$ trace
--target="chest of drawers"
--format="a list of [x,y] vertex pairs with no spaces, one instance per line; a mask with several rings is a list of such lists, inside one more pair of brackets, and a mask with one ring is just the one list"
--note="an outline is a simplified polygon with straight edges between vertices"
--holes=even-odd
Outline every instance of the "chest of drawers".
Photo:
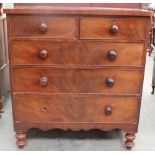
[[125,145],[128,149],[132,148],[138,127],[142,90],[145,62],[147,43],[150,21],[151,12],[139,10],[112,10],[100,8],[78,7],[44,7],[46,8],[32,9],[28,8],[18,9],[9,9],[5,10],[7,14],[8,37],[9,43],[10,72],[11,78],[12,100],[14,127],[16,133],[17,145],[24,146],[27,132],[31,128],[38,128],[44,130],[48,130],[58,128],[65,130],[81,130],[100,129],[106,131],[114,129],[123,129],[125,133]]

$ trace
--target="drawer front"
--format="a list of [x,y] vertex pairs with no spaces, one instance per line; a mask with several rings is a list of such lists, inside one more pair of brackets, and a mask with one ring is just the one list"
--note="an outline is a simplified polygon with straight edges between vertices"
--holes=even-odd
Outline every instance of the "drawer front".
[[67,123],[82,122],[93,123],[91,122],[106,123],[119,123],[123,122],[128,123],[132,122],[132,123],[136,122],[137,118],[138,106],[138,100],[137,98],[121,97],[107,97],[91,95],[85,95],[80,96],[76,95],[44,95],[46,96],[41,95],[37,96],[38,95],[16,95],[14,96],[15,112],[15,120],[18,121],[28,122],[29,121],[34,122],[38,122],[38,121],[46,123],[53,122],[57,123],[62,122],[62,123],[66,122]]
[[15,64],[24,64],[55,65],[90,65],[97,66],[101,65],[108,66],[140,66],[144,65],[142,63],[144,52],[143,47],[144,49],[144,44],[142,43],[115,43],[93,42],[66,42],[36,41],[13,41],[11,44],[12,59],[12,63]]
[[122,70],[112,69],[67,69],[61,68],[57,69],[53,68],[14,68],[13,71],[13,75],[14,91],[17,92],[26,92],[59,93],[117,93],[130,94],[134,93],[138,94],[140,93],[141,77],[141,71]]
[[138,18],[115,18],[97,17],[99,18],[93,17],[82,17],[80,21],[80,38],[83,39],[107,39],[118,40],[143,40],[145,39],[145,35],[146,25],[147,25],[146,20]]
[[77,22],[76,18],[72,17],[63,17],[45,16],[12,16],[11,19],[11,36],[14,37],[21,37],[45,38],[64,38],[75,39],[77,35]]

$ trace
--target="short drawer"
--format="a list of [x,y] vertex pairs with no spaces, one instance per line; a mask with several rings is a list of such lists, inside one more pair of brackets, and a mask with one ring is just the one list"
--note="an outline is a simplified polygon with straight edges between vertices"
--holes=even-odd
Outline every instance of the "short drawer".
[[145,38],[146,24],[147,26],[146,20],[138,18],[116,18],[98,17],[82,17],[80,21],[80,38],[83,39],[103,39],[108,40],[110,39],[118,41],[119,40],[129,40],[127,41],[134,40],[144,40]]
[[106,69],[80,69],[58,68],[60,69],[54,68],[28,68],[24,67],[26,68],[14,68],[13,71],[13,77],[14,91],[17,92],[31,92],[54,93],[115,93],[120,94],[118,93],[127,94],[138,94],[140,93],[141,83],[141,75],[142,77],[141,71],[120,69],[104,68]]
[[48,16],[41,15],[43,16],[38,16],[34,15],[36,16],[12,16],[11,19],[11,37],[17,37],[36,38],[62,38],[75,39],[77,36],[77,19],[73,17],[62,17]]
[[142,63],[144,52],[144,44],[142,43],[116,43],[94,42],[89,41],[77,42],[62,42],[40,41],[13,41],[12,40],[11,45],[12,64],[16,64],[18,65],[22,64],[41,65],[68,65],[99,66],[143,66],[143,61]]
[[89,123],[124,123],[122,122],[129,123],[133,123],[137,122],[137,118],[138,114],[137,114],[139,106],[138,102],[139,102],[138,98],[124,97],[109,97],[90,95],[14,95],[15,113],[15,121],[31,122],[56,123],[74,123],[78,122]]

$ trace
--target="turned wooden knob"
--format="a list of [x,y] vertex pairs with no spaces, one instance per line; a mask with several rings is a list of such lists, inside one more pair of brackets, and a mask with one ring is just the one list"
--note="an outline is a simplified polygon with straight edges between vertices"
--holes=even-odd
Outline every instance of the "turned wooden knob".
[[115,35],[116,34],[117,34],[119,29],[117,25],[116,26],[115,24],[111,26],[110,29],[111,34]]
[[39,29],[41,33],[45,33],[47,31],[48,27],[46,23],[42,23],[39,25]]
[[48,78],[46,77],[41,77],[40,80],[40,85],[43,86],[47,86],[48,82]]
[[114,79],[112,78],[108,78],[107,77],[106,82],[107,87],[112,87],[114,84]]
[[112,113],[112,107],[110,106],[106,106],[105,109],[105,114],[107,115],[111,115]]
[[113,50],[112,50],[108,52],[107,56],[109,60],[115,60],[117,55],[115,51]]
[[48,54],[47,50],[42,50],[39,52],[39,56],[41,59],[45,59],[46,58]]

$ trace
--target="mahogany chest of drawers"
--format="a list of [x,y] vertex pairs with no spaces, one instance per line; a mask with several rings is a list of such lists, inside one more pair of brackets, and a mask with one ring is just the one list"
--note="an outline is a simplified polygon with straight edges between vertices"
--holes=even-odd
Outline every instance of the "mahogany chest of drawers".
[[48,130],[58,128],[65,130],[80,130],[99,129],[107,131],[114,129],[123,129],[125,133],[125,146],[129,149],[133,146],[135,137],[138,127],[142,90],[145,62],[148,35],[149,31],[151,12],[139,10],[125,10],[82,7],[41,7],[38,9],[33,8],[13,9],[4,10],[7,14],[8,37],[9,43],[10,72],[11,78],[12,100],[14,127],[16,133],[17,145],[22,146],[25,144],[26,136],[27,131],[31,128],[38,128],[44,130]]

